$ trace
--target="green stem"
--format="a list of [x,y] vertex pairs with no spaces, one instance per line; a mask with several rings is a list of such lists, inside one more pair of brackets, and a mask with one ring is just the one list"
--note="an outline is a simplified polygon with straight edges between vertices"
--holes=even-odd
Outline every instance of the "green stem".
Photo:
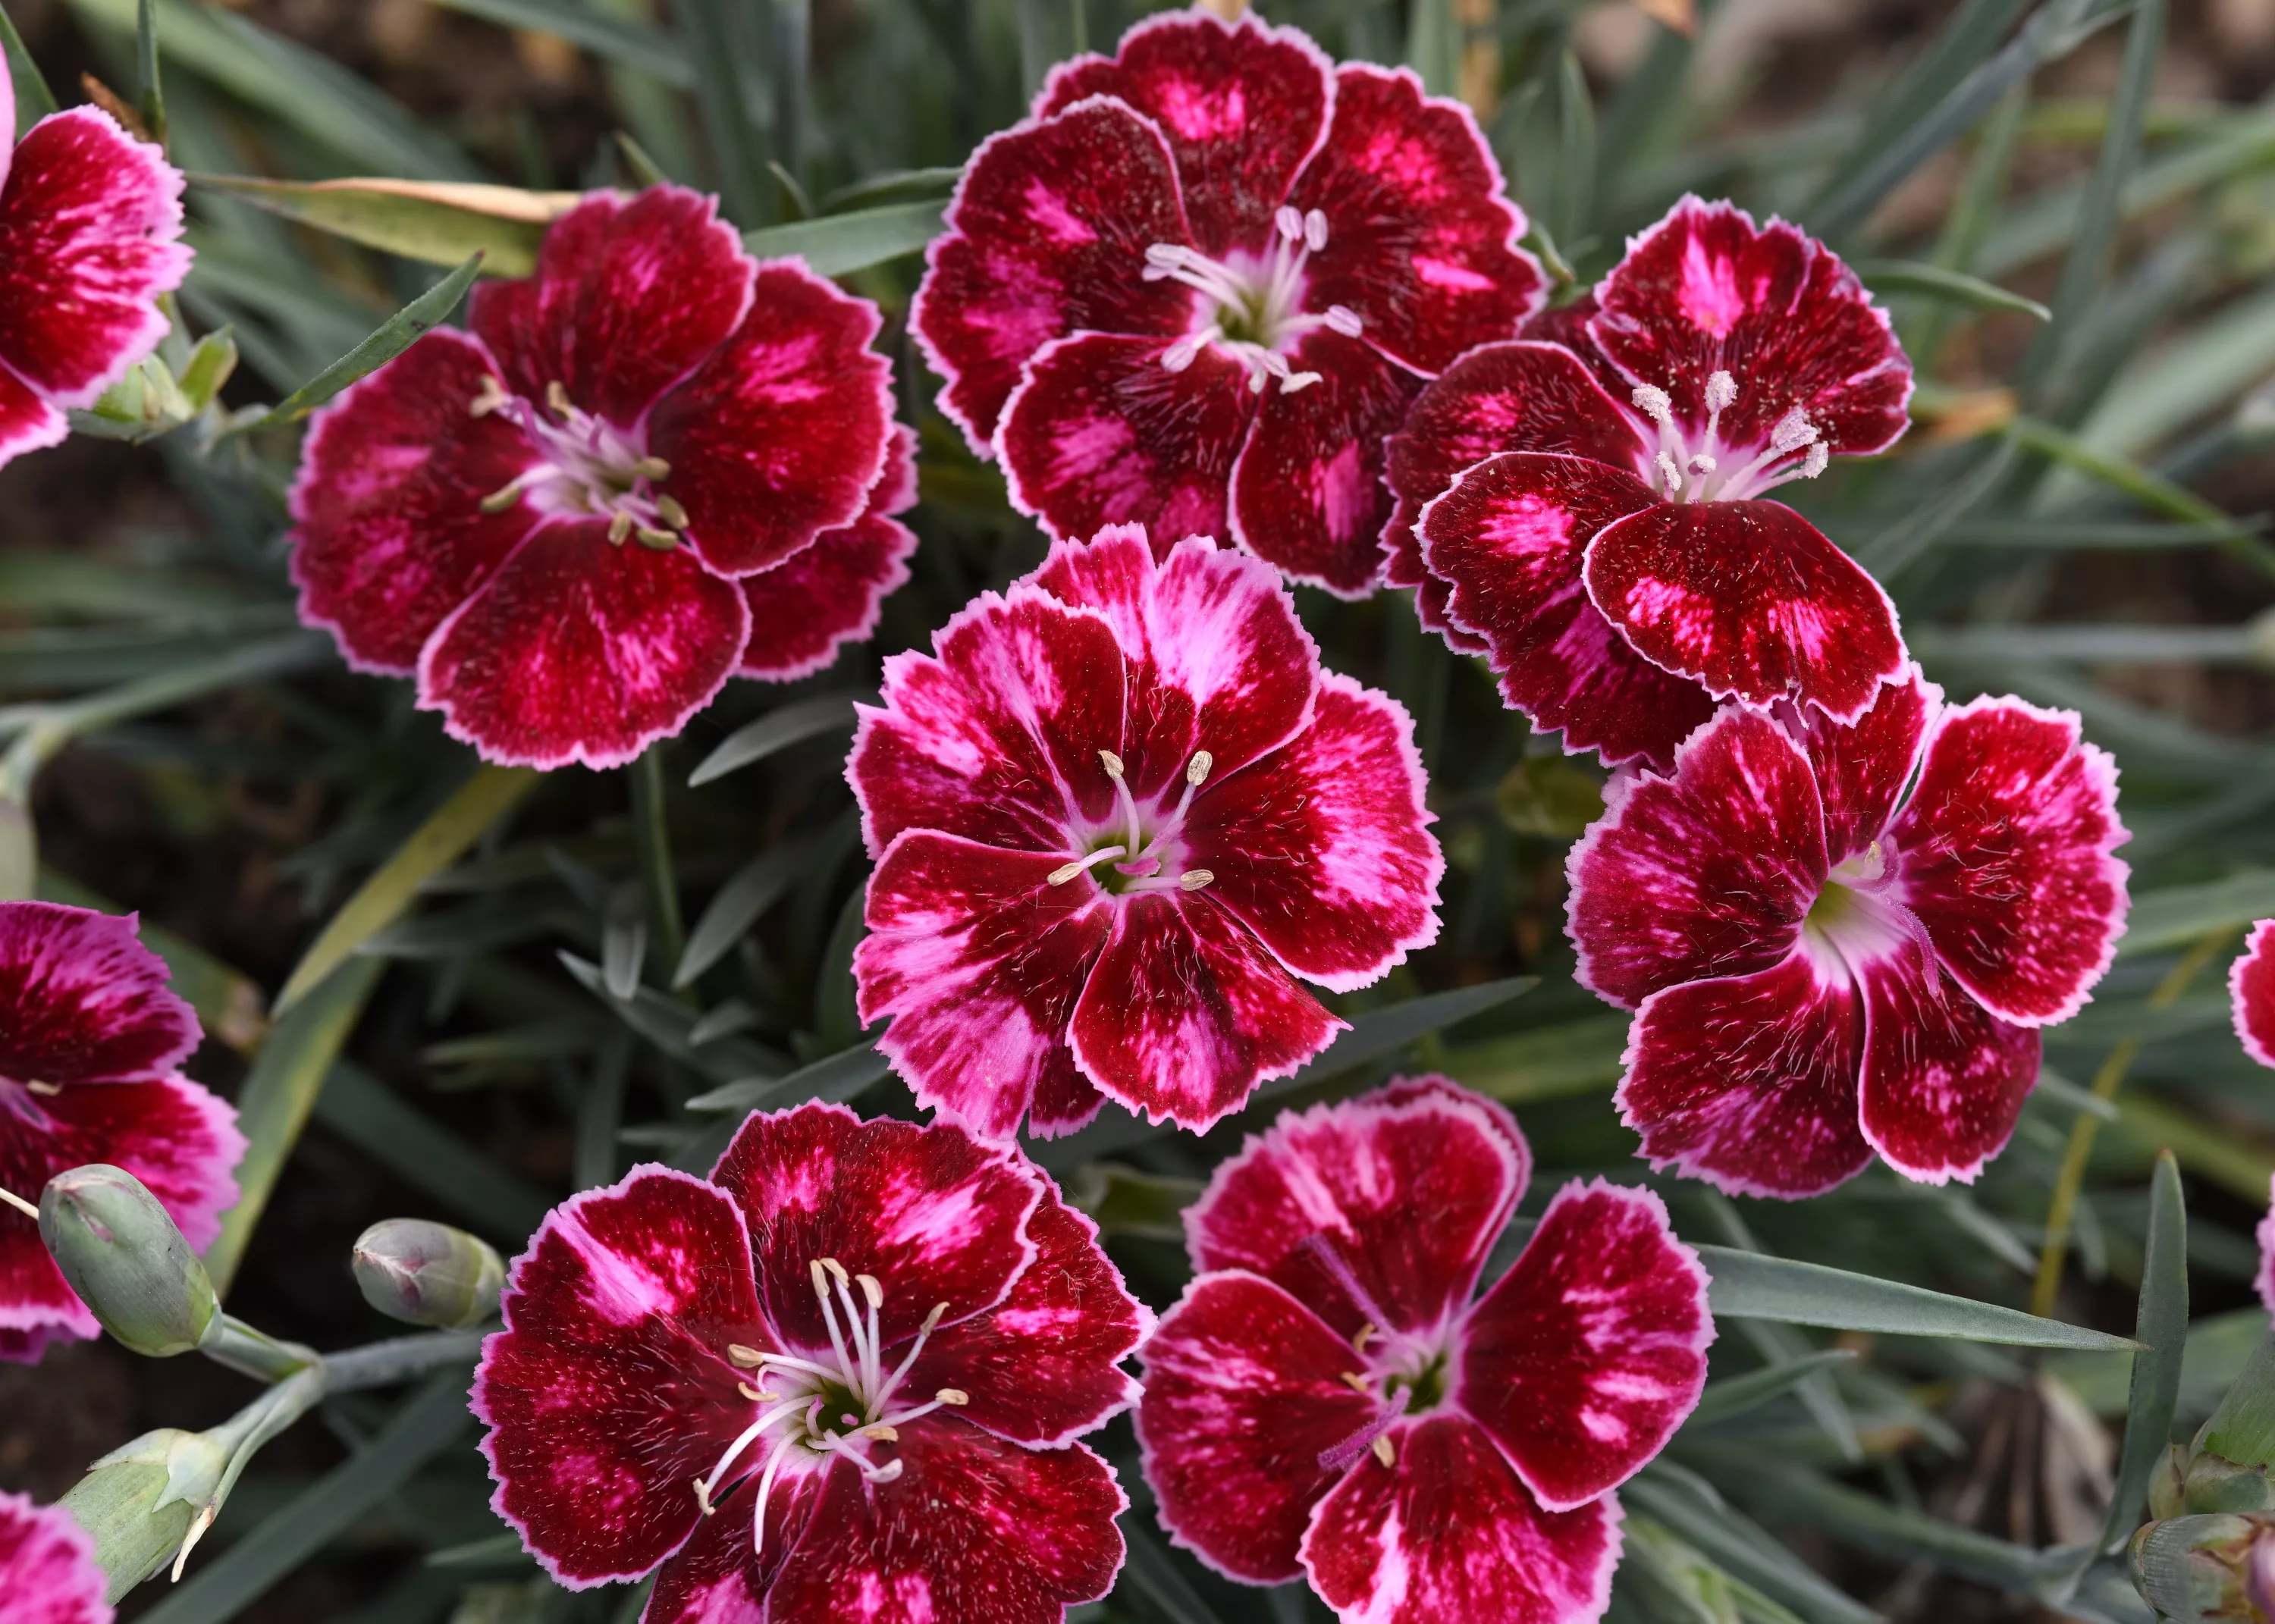
[[666,795],[662,769],[662,743],[651,745],[630,768],[634,811],[635,834],[643,880],[647,892],[656,950],[655,960],[668,978],[684,955],[685,936],[669,837]]

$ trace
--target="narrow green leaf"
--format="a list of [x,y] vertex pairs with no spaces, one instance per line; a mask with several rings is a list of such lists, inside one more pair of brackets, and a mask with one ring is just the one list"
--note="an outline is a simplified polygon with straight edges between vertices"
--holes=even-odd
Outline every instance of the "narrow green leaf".
[[1671,1528],[1734,1576],[1743,1580],[1815,1624],[1877,1624],[1877,1615],[1827,1582],[1722,1498],[1713,1487],[1694,1473],[1661,1457],[1620,1490],[1623,1498]]
[[737,730],[711,752],[689,777],[689,787],[699,787],[811,737],[853,724],[855,696],[840,693],[817,696],[787,704]]
[[2102,1349],[2135,1347],[2130,1340],[2006,1308],[1811,1263],[1704,1244],[1697,1248],[1712,1280],[1709,1303],[1716,1314],[1832,1328],[2075,1349]]
[[766,142],[752,112],[743,66],[758,59],[758,41],[747,37],[758,8],[741,0],[676,0],[672,9],[684,51],[693,67],[695,100],[710,148],[726,215],[738,225],[750,228],[768,218]]
[[627,18],[604,14],[577,0],[433,0],[440,6],[517,29],[552,34],[620,66],[635,69],[675,87],[692,87],[695,74],[681,42],[660,28]]
[[574,193],[539,193],[486,185],[429,184],[376,178],[311,182],[290,182],[244,177],[193,174],[192,185],[241,199],[266,210],[352,241],[421,262],[458,267],[472,255],[480,255],[482,272],[494,276],[524,276],[532,273],[547,226],[581,200]]
[[782,1056],[762,1046],[741,1039],[722,1039],[695,1046],[689,1036],[699,1017],[694,1010],[654,988],[640,986],[628,1000],[611,994],[603,968],[565,950],[556,956],[583,986],[604,1002],[624,1023],[666,1054],[722,1084],[757,1076],[773,1076],[782,1071]]
[[618,1170],[617,1147],[634,1040],[630,1031],[619,1028],[602,1046],[578,1102],[571,1187],[582,1190],[614,1182]]
[[1205,1186],[1197,1179],[1145,1173],[1117,1162],[1085,1164],[1065,1185],[1069,1201],[1097,1222],[1101,1237],[1122,1235],[1175,1243],[1184,1240],[1183,1212],[1202,1196]]
[[2093,448],[2058,426],[2025,414],[2015,417],[2009,428],[2018,442],[2165,516],[2211,527],[2233,528],[2237,522],[2221,509],[2173,481],[2124,457]]
[[14,130],[5,132],[17,139],[40,119],[58,110],[57,104],[37,66],[30,56],[4,4],[0,6],[0,48],[4,53],[15,99]]
[[1439,1059],[1438,1069],[1453,1079],[1506,1103],[1519,1104],[1600,1090],[1607,1092],[1619,1077],[1630,1022],[1624,1015],[1608,1014],[1529,1030],[1480,1044],[1447,1050]]
[[1953,525],[1942,537],[1945,546],[2062,551],[2075,550],[2153,550],[2205,546],[2223,541],[2249,540],[2262,533],[2262,526],[2247,519],[2223,525],[2155,521],[2111,521],[2051,517],[2029,518],[1968,520]]
[[2026,313],[2043,322],[2051,319],[2052,313],[2046,306],[1976,276],[1920,261],[1878,260],[1861,261],[1854,267],[1859,277],[1875,292],[1908,292],[1948,300],[1978,310]]
[[1741,1416],[1790,1391],[1813,1373],[1855,1360],[1855,1351],[1835,1348],[1787,1360],[1733,1378],[1708,1383],[1685,1425],[1704,1425]]
[[1168,1551],[1135,1514],[1127,1514],[1120,1520],[1127,1547],[1126,1577],[1174,1624],[1223,1624],[1219,1614],[1205,1601],[1177,1567]]
[[688,986],[730,951],[800,876],[815,856],[815,842],[796,840],[762,854],[737,872],[718,891],[698,920],[671,979],[674,990]]
[[883,1077],[890,1069],[888,1059],[872,1044],[865,1043],[846,1048],[778,1078],[743,1078],[693,1098],[686,1103],[691,1110],[744,1112],[767,1101],[790,1105],[811,1099],[843,1104]]
[[263,1522],[140,1617],[148,1624],[223,1624],[397,1490],[471,1429],[465,1371],[455,1371],[438,1375],[401,1407],[382,1431],[290,1504]]
[[2275,913],[2275,871],[2249,870],[2209,881],[2153,890],[2135,895],[2128,918],[2126,934],[2119,940],[2117,952],[2122,956],[2184,946],[2215,930],[2239,926]]
[[2178,1165],[2170,1151],[2159,1153],[2152,1177],[2143,1280],[2137,1302],[2135,1339],[2143,1346],[2133,1357],[2124,1438],[2111,1504],[2098,1548],[2106,1552],[2120,1549],[2136,1524],[2152,1470],[2168,1447],[2179,1396],[2188,1326],[2188,1300],[2185,1206]]
[[312,944],[278,995],[276,1008],[280,1016],[356,952],[358,948],[404,913],[424,882],[447,866],[541,781],[542,774],[528,768],[505,768],[485,764],[478,768],[351,896]]
[[479,274],[484,255],[479,249],[452,272],[401,309],[357,346],[250,426],[263,428],[298,422],[357,381],[392,360],[449,316]]
[[821,201],[826,215],[850,212],[857,205],[866,207],[922,199],[945,199],[952,193],[963,172],[959,167],[936,166],[910,170],[890,170],[873,175],[828,193]]
[[249,1144],[236,1175],[240,1194],[238,1203],[223,1216],[219,1234],[204,1256],[216,1289],[227,1291],[284,1165],[314,1107],[315,1099],[384,968],[376,959],[353,959],[339,966],[274,1025],[259,1051],[238,1097],[238,1127]]
[[138,8],[135,57],[137,71],[138,110],[148,132],[162,147],[166,143],[167,127],[160,66],[155,0],[140,0]]
[[943,229],[944,203],[922,200],[885,206],[745,232],[744,241],[746,251],[760,259],[799,256],[818,276],[840,276],[921,250]]
[[1410,22],[1405,53],[1406,62],[1420,77],[1429,94],[1451,97],[1459,94],[1462,41],[1462,31],[1453,0],[1414,0],[1409,9]]
[[352,1062],[336,1061],[315,1100],[314,1116],[445,1211],[512,1251],[533,1232],[553,1204],[540,1190],[496,1163],[412,1107],[383,1083]]
[[1961,77],[1976,67],[2006,34],[2025,0],[1966,0],[1939,32],[1931,45],[1880,98],[1827,178],[1823,190],[1830,192],[1848,181],[1904,132],[1931,111],[1937,102]]

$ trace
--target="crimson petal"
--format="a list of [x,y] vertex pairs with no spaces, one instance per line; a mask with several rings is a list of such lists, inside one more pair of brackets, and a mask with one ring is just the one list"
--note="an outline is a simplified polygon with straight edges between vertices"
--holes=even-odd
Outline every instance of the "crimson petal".
[[957,1412],[964,1420],[1016,1443],[1057,1449],[1136,1403],[1141,1389],[1119,1366],[1153,1329],[1153,1315],[1133,1298],[1099,1243],[1097,1225],[1066,1205],[1048,1182],[1026,1229],[1038,1254],[1001,1303],[988,1312],[939,1328],[905,1380],[910,1391],[922,1394],[949,1386],[969,1394],[969,1402]]
[[1620,1551],[1618,1503],[1609,1496],[1561,1513],[1543,1510],[1488,1437],[1470,1421],[1452,1415],[1434,1415],[1390,1432],[1396,1464],[1387,1469],[1370,1454],[1321,1502],[1303,1542],[1303,1561],[1318,1592],[1347,1624],[1593,1624],[1605,1612]]
[[61,443],[69,434],[69,421],[64,412],[40,397],[0,363],[0,465],[21,454]]
[[1312,723],[1283,747],[1197,796],[1183,833],[1188,864],[1214,875],[1208,895],[1245,925],[1290,970],[1334,991],[1369,985],[1438,935],[1438,891],[1445,860],[1425,828],[1435,818],[1424,808],[1424,777],[1410,718],[1396,702],[1331,670],[1319,676]]
[[732,228],[716,217],[716,199],[665,184],[629,197],[596,192],[548,227],[533,277],[478,283],[470,302],[471,325],[497,359],[507,389],[529,401],[542,401],[556,381],[578,405],[628,431],[639,425],[664,391],[693,371],[738,328],[751,305],[754,268]]
[[1055,537],[1085,537],[1111,524],[1142,523],[1167,542],[1186,535],[1221,533],[1226,527],[1226,487],[1256,407],[1245,369],[1215,346],[1204,346],[1186,366],[1174,372],[1161,365],[1168,340],[1085,332],[1050,343],[1037,352],[1003,411],[995,437],[1014,506],[1034,516]]
[[533,514],[523,503],[486,514],[481,500],[511,482],[537,459],[525,434],[503,415],[473,416],[468,408],[497,366],[477,338],[446,329],[431,331],[396,360],[353,385],[314,415],[289,502],[295,528],[291,568],[303,621],[332,631],[352,667],[382,674],[409,675],[434,630],[488,580],[533,527]]
[[1892,601],[1875,580],[1794,510],[1774,502],[1756,500],[1657,504],[1607,526],[1589,547],[1583,571],[1590,597],[1641,655],[1664,668],[1701,682],[1713,695],[1762,705],[1789,697],[1851,723],[1871,706],[1883,683],[1900,680],[1906,658]]
[[1984,1007],[2008,1021],[2034,1026],[2064,1020],[2080,1008],[2112,959],[2128,907],[2128,865],[2111,854],[2129,837],[2116,814],[2117,768],[2110,755],[2081,739],[2076,713],[2043,710],[2014,699],[1984,699],[1941,713],[1928,740],[1917,787],[1891,831],[1901,874],[1900,895],[1924,924],[1946,969]]
[[1697,684],[1670,674],[1636,653],[1591,602],[1582,583],[1582,559],[1590,540],[1606,525],[1653,504],[1651,492],[1632,477],[1599,460],[1527,452],[1498,454],[1455,476],[1456,483],[1422,510],[1418,533],[1432,579],[1447,583],[1447,618],[1485,644],[1506,702],[1545,731],[1562,730],[1566,750],[1599,749],[1612,764],[1641,758],[1664,771],[1671,768],[1679,744],[1712,714],[1712,702]]
[[1631,1029],[1617,1101],[1623,1122],[1642,1135],[1641,1151],[1657,1171],[1671,1168],[1731,1193],[1793,1199],[1824,1192],[1861,1172],[1873,1154],[1860,1129],[1858,1092],[1864,1044],[1863,1006],[1845,968],[1803,946],[1778,964],[1750,975],[1699,981],[1661,989],[1644,1001]]
[[1916,664],[1908,667],[1902,679],[1881,689],[1868,712],[1851,725],[1835,723],[1816,708],[1788,707],[1783,721],[1810,758],[1825,820],[1828,858],[1835,865],[1866,853],[1886,830],[1920,759],[1922,745],[1942,704],[1942,689],[1926,680]]
[[845,643],[865,641],[875,634],[884,600],[910,578],[909,563],[918,540],[905,525],[890,517],[864,517],[847,526],[825,533],[812,546],[760,573],[736,581],[750,607],[752,632],[736,674],[782,683],[818,673],[835,662]]
[[2245,949],[2232,964],[2229,978],[2233,1027],[2244,1052],[2260,1065],[2275,1068],[2275,919],[2256,921],[2247,940]]
[[197,1046],[201,1034],[193,1009],[169,988],[170,969],[138,937],[139,915],[117,917],[75,907],[29,901],[0,903],[0,1079],[47,1084],[151,1079],[171,1073]]
[[1083,1445],[1041,1453],[1019,1447],[958,1421],[928,1420],[901,1425],[899,1441],[874,1452],[900,1461],[903,1473],[891,1483],[866,1483],[850,1462],[839,1461],[825,1480],[802,1538],[779,1569],[763,1616],[772,1624],[1057,1624],[1069,1605],[1101,1597],[1111,1588],[1125,1552],[1114,1520],[1129,1504],[1105,1462]]
[[911,329],[933,370],[949,381],[939,399],[942,411],[964,428],[976,453],[987,456],[1005,407],[1032,355],[1048,342],[1080,331],[1175,336],[1190,323],[1190,291],[1174,281],[1147,282],[1141,276],[1148,245],[1190,242],[1174,159],[1158,126],[1120,101],[1095,96],[987,139],[967,162],[946,215],[947,229],[927,249],[927,270],[911,310]]
[[157,298],[180,285],[191,264],[191,250],[180,244],[182,177],[154,146],[133,140],[103,111],[82,106],[41,119],[15,147],[0,186],[0,366],[55,407],[87,407],[154,348],[170,327]]
[[1597,1181],[1568,1183],[1553,1199],[1517,1262],[1479,1301],[1467,1319],[1455,1401],[1494,1439],[1542,1506],[1559,1512],[1586,1505],[1628,1478],[1657,1454],[1697,1403],[1714,1329],[1706,1302],[1708,1279],[1694,1251],[1675,1239],[1659,1195]]
[[1768,444],[1776,422],[1797,407],[1837,454],[1865,454],[1883,449],[1903,433],[1912,371],[1884,313],[1835,253],[1780,219],[1762,228],[1735,205],[1685,196],[1661,221],[1631,243],[1627,255],[1597,290],[1601,309],[1591,329],[1601,348],[1636,381],[1667,390],[1676,415],[1695,431],[1708,420],[1703,393],[1712,371],[1727,368],[1739,386],[1736,398],[1720,418],[1722,443],[1744,449]]
[[737,1201],[754,1239],[759,1292],[769,1324],[808,1349],[830,1345],[811,1273],[817,1260],[834,1258],[849,1274],[871,1273],[884,1285],[879,1322],[886,1348],[912,1338],[936,1306],[945,1304],[942,1322],[958,1321],[997,1304],[1038,1253],[1024,1227],[1040,1197],[1035,1175],[974,1139],[960,1125],[937,1122],[926,1128],[889,1119],[865,1122],[843,1107],[810,1103],[790,1111],[750,1116],[713,1172],[713,1180]]
[[1364,342],[1323,329],[1305,336],[1288,359],[1297,371],[1316,372],[1320,381],[1292,393],[1271,385],[1261,398],[1253,428],[1231,473],[1231,530],[1241,544],[1296,578],[1349,599],[1372,592],[1383,564],[1379,538],[1392,506],[1382,483],[1385,438],[1402,421],[1422,378],[1374,351]]
[[826,1456],[813,1468],[799,1472],[795,1456],[811,1454],[800,1448],[784,1458],[783,1467],[769,1489],[763,1556],[754,1549],[751,1496],[756,1485],[746,1481],[717,1500],[715,1511],[661,1568],[639,1624],[758,1624],[763,1620],[766,1595],[790,1550],[803,1537],[835,1460]]
[[1609,791],[1607,811],[1568,856],[1569,928],[1579,954],[1578,978],[1602,996],[1629,1008],[1662,987],[1711,976],[1743,975],[1777,964],[1791,951],[1828,872],[1817,794],[1805,756],[1768,717],[1734,708],[1724,710],[1682,746],[1673,779],[1644,774]]
[[1860,1114],[1863,1132],[1880,1155],[1908,1178],[1939,1184],[1953,1179],[1969,1182],[2007,1141],[2040,1067],[2040,1039],[2036,1030],[2007,1023],[1976,1002],[1947,971],[1923,965],[1921,950],[1908,936],[1893,933],[1886,951],[1874,958],[1842,948],[1863,987],[1866,1024]]
[[[1531,1176],[1531,1156],[1521,1137],[1480,1099],[1435,1078],[1435,1090],[1411,1084],[1400,1096],[1377,1095],[1286,1114],[1218,1169],[1203,1197],[1184,1215],[1188,1244],[1196,1271],[1243,1270],[1271,1279],[1348,1338],[1372,1321],[1379,1329],[1406,1333],[1430,1331],[1468,1298],[1485,1258]],[[1314,1238],[1327,1245],[1367,1299],[1353,1301],[1311,1255]]]
[[472,1389],[472,1411],[488,1429],[481,1446],[497,1488],[491,1503],[550,1574],[571,1589],[643,1575],[680,1546],[703,1521],[694,1486],[760,1409],[737,1390],[740,1374],[726,1356],[730,1344],[777,1347],[760,1320],[749,1239],[740,1212],[725,1193],[688,1175],[651,1165],[612,1186],[579,1194],[549,1214],[526,1251],[514,1264],[503,1304],[507,1329],[487,1339]]
[[1248,1583],[1274,1583],[1299,1575],[1299,1545],[1313,1506],[1342,1474],[1321,1467],[1320,1457],[1363,1430],[1375,1416],[1377,1404],[1345,1382],[1364,1364],[1342,1337],[1281,1288],[1251,1274],[1208,1273],[1193,1281],[1144,1347],[1145,1390],[1136,1419],[1145,1479],[1156,1495],[1160,1520],[1175,1539],[1217,1571]]
[[1242,1104],[1259,1082],[1292,1074],[1347,1026],[1295,982],[1240,921],[1206,897],[1143,894],[1119,899],[1111,934],[1076,1008],[1070,1035],[1077,1063],[1085,1076],[1108,1096],[1157,1123],[1166,1119],[1199,1133]]
[[1324,143],[1298,179],[1289,201],[1299,210],[1320,209],[1328,222],[1328,241],[1307,265],[1306,306],[1315,311],[1340,304],[1360,316],[1365,341],[1414,371],[1436,374],[1476,344],[1515,336],[1522,322],[1545,301],[1546,280],[1533,257],[1515,245],[1527,230],[1523,212],[1508,200],[1498,165],[1468,109],[1457,101],[1426,96],[1413,72],[1347,63],[1337,70],[1334,115]]
[[686,548],[658,552],[638,543],[612,544],[599,520],[550,521],[537,527],[478,592],[438,627],[419,657],[419,704],[443,712],[445,729],[496,763],[552,768],[577,760],[597,769],[629,763],[655,739],[672,736],[715,696],[735,668],[750,634],[750,608],[734,584],[707,572]]
[[1265,238],[1299,169],[1316,148],[1326,125],[1334,64],[1300,30],[1266,26],[1251,11],[1232,25],[1190,11],[1158,13],[1125,32],[1114,57],[1083,57],[1054,67],[1035,102],[1035,116],[1047,118],[1093,94],[1115,97],[1154,121],[1173,155],[1194,240],[1205,253],[1218,259]]
[[[27,1496],[0,1492],[0,1597],[5,1597],[10,1624],[110,1624],[114,1615],[106,1599],[107,1578],[96,1558],[95,1541],[64,1507],[41,1507]],[[6,111],[6,98],[0,95],[0,114]],[[0,87],[5,85],[4,68],[0,68]],[[0,140],[11,132],[0,125]]]

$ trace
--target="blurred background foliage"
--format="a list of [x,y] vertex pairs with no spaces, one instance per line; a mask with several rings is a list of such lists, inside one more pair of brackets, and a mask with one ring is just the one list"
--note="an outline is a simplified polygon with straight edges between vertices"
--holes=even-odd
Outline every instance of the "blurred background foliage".
[[[938,414],[902,321],[954,168],[1073,49],[1111,48],[1136,0],[156,0],[169,144],[193,180],[185,341],[227,327],[245,361],[212,414],[141,447],[83,438],[0,474],[0,809],[29,797],[44,896],[140,910],[210,1034],[193,1069],[238,1099],[256,1146],[215,1266],[236,1311],[276,1333],[331,1347],[384,1333],[345,1268],[355,1232],[397,1212],[450,1219],[515,1252],[548,1204],[650,1158],[706,1166],[744,1108],[820,1096],[911,1111],[856,1023],[850,971],[865,865],[842,769],[854,699],[874,691],[878,662],[1040,558],[1041,540]],[[1442,941],[1342,1008],[1374,1017],[1296,1083],[1201,1140],[1115,1121],[1039,1153],[1094,1214],[1140,1294],[1166,1306],[1186,1274],[1175,1216],[1214,1162],[1279,1108],[1432,1066],[1513,1106],[1541,1161],[1529,1212],[1573,1174],[1655,1183],[1688,1239],[1816,1261],[2124,1333],[2174,1312],[2177,1185],[2150,1177],[2159,1146],[2185,1175],[2193,1313],[2173,1409],[2137,1404],[2125,1353],[2052,1352],[1725,1318],[1709,1404],[1626,1498],[1629,1549],[1613,1604],[1620,1624],[1831,1624],[2052,1612],[2120,1624],[2148,1617],[2099,1545],[2129,1406],[2137,1434],[2192,1431],[2262,1333],[2249,1235],[2275,1171],[2275,1088],[2230,1032],[2224,975],[2247,920],[2275,912],[2275,0],[1278,0],[1264,8],[1342,55],[1405,63],[1475,108],[1561,283],[1585,286],[1686,189],[1788,215],[1837,245],[1888,303],[1920,372],[1914,431],[1892,453],[1785,493],[1887,584],[1929,673],[1961,698],[1982,689],[2075,708],[2121,764],[2136,908],[2116,966],[2084,1013],[2047,1036],[2045,1073],[2009,1149],[1973,1188],[1913,1186],[1881,1168],[1796,1207],[1650,1178],[1610,1107],[1626,1022],[1572,983],[1561,866],[1601,777],[1500,707],[1488,676],[1420,632],[1403,593],[1352,605],[1297,593],[1330,664],[1391,690],[1416,713],[1449,863]],[[298,429],[251,424],[437,284],[439,267],[357,245],[194,178],[385,176],[574,192],[661,175],[717,191],[737,225],[814,253],[884,307],[906,416],[922,428],[921,550],[875,641],[797,685],[737,684],[680,737],[622,773],[484,773],[395,682],[355,676],[294,616],[281,540]],[[394,1406],[346,1399],[261,1456],[180,1588],[147,1587],[124,1611],[148,1620],[608,1620],[637,1617],[638,1597],[555,1590],[494,1521],[464,1409],[427,1393]],[[210,1424],[245,1397],[241,1381],[85,1345],[0,1374],[0,1483],[54,1497],[93,1456],[147,1425]],[[1138,1507],[1129,1575],[1092,1617],[1192,1624],[1326,1618],[1300,1590],[1236,1591],[1150,1537],[1126,1422],[1105,1436]],[[136,0],[7,0],[6,15],[66,102],[87,73],[137,102]]]

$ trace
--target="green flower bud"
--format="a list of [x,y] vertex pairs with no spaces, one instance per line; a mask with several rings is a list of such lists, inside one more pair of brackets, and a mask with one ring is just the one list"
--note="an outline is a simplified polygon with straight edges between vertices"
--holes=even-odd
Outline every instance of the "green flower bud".
[[2275,1517],[2215,1513],[2147,1523],[2135,1536],[2128,1551],[2132,1575],[2139,1592],[2163,1616],[2183,1624],[2275,1624]]
[[117,1167],[95,1163],[58,1174],[47,1183],[39,1205],[42,1237],[69,1284],[105,1329],[125,1346],[147,1356],[168,1357],[198,1348],[219,1317],[217,1299],[204,1266],[155,1196],[133,1175]]
[[374,1310],[395,1319],[425,1326],[454,1327],[477,1325],[496,1315],[505,1266],[496,1250],[475,1236],[446,1225],[417,1220],[391,1220],[372,1226],[355,1243],[353,1270],[365,1299]]
[[2186,1512],[2194,1514],[2275,1512],[2275,1485],[2270,1483],[2267,1467],[2239,1464],[2209,1451],[2196,1454],[2185,1469],[2182,1484],[2182,1499]]
[[173,1560],[199,1511],[218,1491],[231,1458],[228,1445],[208,1435],[162,1428],[146,1434],[95,1462],[82,1480],[59,1502],[95,1540],[97,1560],[108,1577],[107,1598],[113,1603]]

